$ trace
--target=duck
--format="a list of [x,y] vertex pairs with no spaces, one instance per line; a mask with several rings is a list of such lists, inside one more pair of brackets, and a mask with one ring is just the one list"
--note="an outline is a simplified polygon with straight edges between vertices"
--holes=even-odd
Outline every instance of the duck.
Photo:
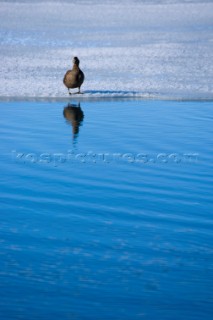
[[79,68],[80,60],[79,61],[78,57],[74,57],[73,60],[73,66],[72,70],[68,70],[65,75],[63,81],[64,84],[67,88],[70,96],[72,94],[70,91],[70,89],[79,88],[79,91],[75,93],[80,94],[81,94],[80,88],[84,81],[85,76],[81,69]]

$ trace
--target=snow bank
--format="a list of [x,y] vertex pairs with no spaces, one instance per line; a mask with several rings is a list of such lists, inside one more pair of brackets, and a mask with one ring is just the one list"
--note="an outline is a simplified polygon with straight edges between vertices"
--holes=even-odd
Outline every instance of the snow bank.
[[82,89],[85,93],[82,97],[156,97],[186,99],[213,99],[213,3],[200,1],[137,1],[125,0],[118,3],[111,1],[102,3],[95,1],[77,1],[72,3],[55,1],[49,2],[42,1],[30,2],[25,0],[24,2],[1,2],[0,9],[1,30],[0,35],[0,97],[67,97],[68,93],[62,82],[65,71],[71,68],[72,56],[77,55],[81,61],[80,65],[86,76]]

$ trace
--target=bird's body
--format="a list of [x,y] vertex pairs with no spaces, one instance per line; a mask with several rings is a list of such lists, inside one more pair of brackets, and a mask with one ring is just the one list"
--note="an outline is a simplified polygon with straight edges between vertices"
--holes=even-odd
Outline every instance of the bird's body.
[[68,70],[65,75],[63,81],[64,84],[68,89],[69,94],[71,94],[69,90],[71,89],[78,88],[79,88],[79,91],[76,93],[81,93],[80,90],[80,88],[84,81],[84,74],[80,68],[79,67],[80,60],[76,57],[74,57],[73,62],[73,66],[72,70]]

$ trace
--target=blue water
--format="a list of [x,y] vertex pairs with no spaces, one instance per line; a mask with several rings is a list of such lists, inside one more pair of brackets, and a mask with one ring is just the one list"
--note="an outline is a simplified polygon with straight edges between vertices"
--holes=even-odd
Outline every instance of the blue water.
[[0,102],[1,115],[0,120],[1,135],[0,154],[1,219],[0,228],[0,319],[94,319],[106,320],[164,319],[212,319],[212,211],[212,150],[212,102],[142,101],[120,100],[102,101],[65,102],[61,101],[16,101]]

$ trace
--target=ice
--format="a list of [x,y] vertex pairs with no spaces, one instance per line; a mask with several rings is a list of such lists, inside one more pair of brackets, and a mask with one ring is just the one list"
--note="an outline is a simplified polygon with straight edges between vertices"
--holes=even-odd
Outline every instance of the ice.
[[0,97],[69,97],[67,91],[62,82],[64,74],[72,65],[72,57],[77,55],[81,61],[80,66],[85,74],[85,81],[82,87],[83,93],[82,98],[95,97],[129,97],[183,99],[213,99],[213,1],[178,1],[170,0],[134,1],[130,0],[116,1],[109,0],[102,2],[96,0],[66,1],[26,1],[0,1],[0,19],[1,23],[0,36]]

